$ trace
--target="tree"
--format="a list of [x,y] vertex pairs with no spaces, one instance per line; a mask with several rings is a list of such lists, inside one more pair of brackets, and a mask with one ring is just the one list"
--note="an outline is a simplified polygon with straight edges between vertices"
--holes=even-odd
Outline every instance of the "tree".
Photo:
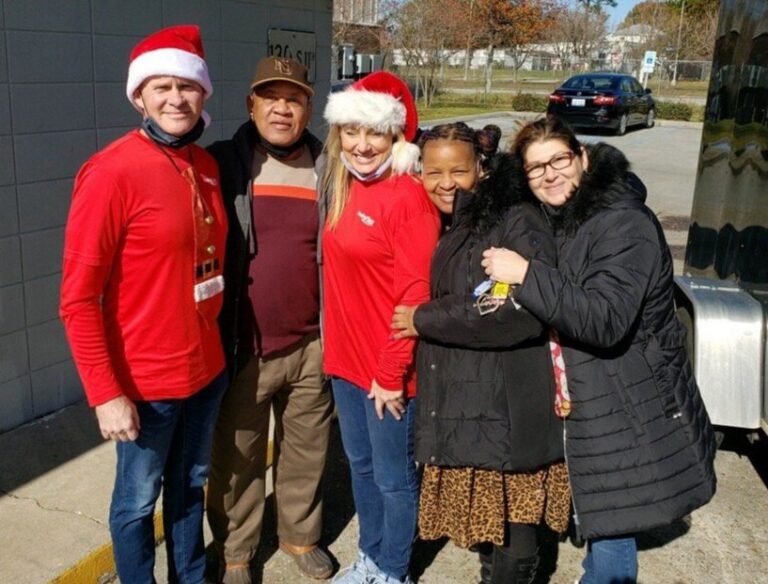
[[482,23],[477,34],[478,39],[483,41],[487,49],[485,73],[485,92],[490,93],[492,81],[492,67],[495,50],[501,47],[509,48],[518,69],[527,55],[526,46],[539,40],[549,21],[552,3],[547,0],[476,0],[479,21]]
[[553,11],[552,25],[546,31],[545,39],[561,63],[563,68],[569,70],[578,64],[588,64],[593,52],[603,45],[606,33],[606,25],[608,17],[600,5],[579,0],[574,1],[562,0]]
[[408,0],[390,14],[390,26],[396,45],[401,52],[407,66],[415,70],[417,90],[421,95],[425,106],[429,108],[437,89],[437,77],[443,66],[459,49],[466,40],[464,10],[464,3],[460,0]]
[[526,2],[518,4],[515,17],[516,24],[505,39],[504,46],[512,62],[515,77],[517,81],[517,74],[530,54],[534,44],[542,40],[545,32],[554,23],[555,3],[540,1],[538,2]]
[[677,58],[684,60],[710,60],[713,54],[720,0],[668,0],[661,2],[646,0],[636,5],[627,15],[621,27],[625,27],[635,24],[647,24],[657,31],[656,38],[647,39],[646,46],[661,51],[674,52]]

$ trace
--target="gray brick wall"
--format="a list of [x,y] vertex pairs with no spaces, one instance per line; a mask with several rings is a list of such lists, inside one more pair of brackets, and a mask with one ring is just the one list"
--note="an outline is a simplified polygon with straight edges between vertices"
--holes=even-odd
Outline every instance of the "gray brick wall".
[[193,23],[201,26],[215,92],[206,107],[214,120],[202,139],[203,145],[231,134],[245,119],[244,99],[256,61],[267,54],[267,30],[277,28],[314,32],[317,46],[316,99],[311,128],[322,135],[324,98],[329,89],[332,0],[72,0],[0,0],[0,259],[0,433],[82,399],[82,391],[57,314],[63,234],[74,175],[88,156],[136,125],[139,119],[124,96],[129,51],[141,37],[165,25]]

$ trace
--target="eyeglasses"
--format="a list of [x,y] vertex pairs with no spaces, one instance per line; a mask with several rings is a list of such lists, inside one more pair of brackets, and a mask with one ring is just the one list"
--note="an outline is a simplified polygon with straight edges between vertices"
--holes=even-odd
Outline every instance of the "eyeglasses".
[[526,168],[525,169],[526,174],[529,179],[536,179],[545,175],[547,165],[549,166],[554,170],[563,170],[569,167],[573,162],[576,155],[574,152],[570,151],[556,155],[547,162],[536,164]]

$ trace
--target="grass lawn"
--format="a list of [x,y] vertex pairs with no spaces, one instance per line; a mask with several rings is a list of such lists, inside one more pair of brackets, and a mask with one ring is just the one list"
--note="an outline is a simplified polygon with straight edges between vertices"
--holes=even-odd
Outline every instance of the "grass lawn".
[[509,111],[509,108],[492,107],[479,105],[473,106],[457,106],[437,104],[430,108],[425,108],[419,104],[417,107],[420,121],[427,121],[439,119],[459,117],[505,111]]

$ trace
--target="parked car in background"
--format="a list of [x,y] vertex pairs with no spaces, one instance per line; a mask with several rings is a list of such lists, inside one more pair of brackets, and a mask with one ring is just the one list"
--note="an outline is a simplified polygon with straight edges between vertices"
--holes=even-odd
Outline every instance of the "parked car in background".
[[547,114],[559,117],[575,128],[605,128],[613,130],[617,135],[624,135],[628,126],[641,125],[651,129],[655,122],[655,103],[650,89],[644,89],[637,79],[629,75],[612,73],[587,73],[571,77],[550,95]]

